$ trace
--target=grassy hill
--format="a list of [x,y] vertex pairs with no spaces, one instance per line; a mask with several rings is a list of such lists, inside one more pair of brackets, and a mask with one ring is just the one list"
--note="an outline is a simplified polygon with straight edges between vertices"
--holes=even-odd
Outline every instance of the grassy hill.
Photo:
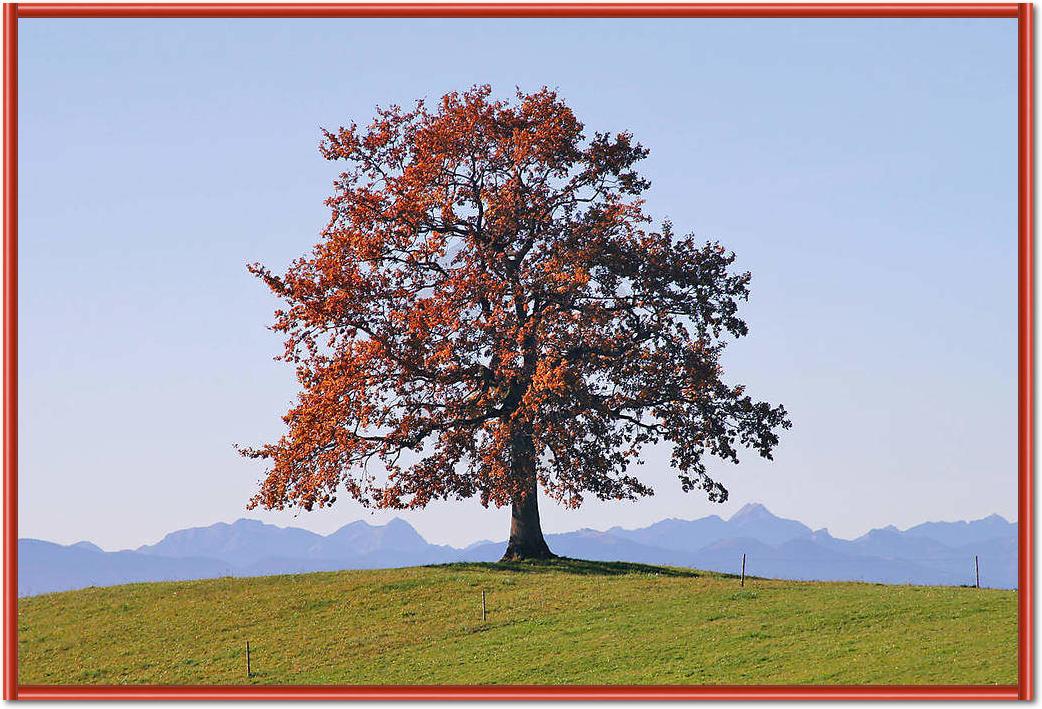
[[[966,588],[891,586],[854,583],[817,583],[748,579],[744,590],[733,576],[634,564],[558,560],[550,563],[469,564],[255,578],[144,584],[66,592],[19,600],[20,681],[25,684],[134,683],[185,684],[452,684],[776,684],[793,683],[1012,684],[1016,682],[1016,592]],[[246,679],[245,641],[250,640],[253,676]],[[487,592],[488,618],[481,620],[481,589]]]

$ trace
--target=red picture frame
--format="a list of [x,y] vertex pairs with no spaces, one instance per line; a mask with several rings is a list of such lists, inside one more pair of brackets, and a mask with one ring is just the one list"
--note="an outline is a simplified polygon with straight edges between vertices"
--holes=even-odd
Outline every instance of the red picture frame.
[[[819,699],[905,700],[909,699],[1030,700],[1034,697],[1033,516],[1033,305],[1034,187],[1033,6],[1029,3],[886,4],[882,3],[782,3],[776,4],[672,3],[366,3],[254,4],[32,3],[4,5],[3,296],[3,449],[3,698],[49,700],[233,699],[238,700],[348,699],[363,700],[665,700]],[[394,686],[45,686],[18,684],[17,591],[18,484],[17,473],[17,248],[17,43],[19,18],[89,18],[108,18],[451,17],[560,17],[903,18],[1017,18],[1018,27],[1018,405],[1018,683],[1007,686]]]

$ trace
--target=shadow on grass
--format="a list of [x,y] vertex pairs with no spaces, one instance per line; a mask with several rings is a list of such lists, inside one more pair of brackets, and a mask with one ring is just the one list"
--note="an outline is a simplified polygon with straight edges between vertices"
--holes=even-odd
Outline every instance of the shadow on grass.
[[523,573],[548,573],[552,572],[582,575],[593,575],[614,576],[632,574],[639,574],[678,577],[699,577],[705,575],[701,571],[628,562],[591,561],[562,557],[546,560],[538,560],[495,562],[461,562],[437,565],[441,568],[464,570],[493,570]]

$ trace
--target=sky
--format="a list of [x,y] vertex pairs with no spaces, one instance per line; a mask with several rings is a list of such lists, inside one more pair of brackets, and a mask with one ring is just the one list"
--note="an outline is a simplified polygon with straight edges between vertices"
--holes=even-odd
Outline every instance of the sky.
[[847,539],[879,526],[1001,515],[1016,519],[1016,27],[1014,19],[320,20],[27,19],[19,22],[19,534],[68,544],[87,538],[110,550],[154,542],[171,530],[245,517],[327,533],[360,518],[377,524],[401,515],[431,542],[456,544],[507,537],[510,510],[450,501],[408,513],[369,512],[344,497],[333,508],[309,513],[245,511],[264,472],[263,462],[242,459],[232,446],[275,440],[297,388],[290,366],[272,360],[282,343],[267,327],[278,304],[244,266],[258,260],[279,271],[317,242],[338,167],[318,155],[320,129],[369,120],[376,105],[403,104],[488,82],[498,95],[553,86],[592,132],[630,130],[651,152],[642,169],[652,183],[646,209],[681,232],[721,241],[753,275],[751,298],[742,311],[751,331],[726,353],[727,381],[745,383],[754,397],[785,405],[793,421],[771,463],[748,453],[739,466],[718,462],[709,469],[732,493],[724,505],[681,491],[664,448],[648,451],[639,473],[657,492],[640,502],[588,503],[577,512],[541,502],[544,532],[642,526],[667,517],[729,516],[749,501]]

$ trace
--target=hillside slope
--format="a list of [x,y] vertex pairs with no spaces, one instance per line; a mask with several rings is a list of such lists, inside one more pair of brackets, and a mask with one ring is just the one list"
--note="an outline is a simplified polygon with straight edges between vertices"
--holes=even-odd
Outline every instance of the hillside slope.
[[[540,564],[465,564],[399,569],[130,585],[50,594],[19,600],[19,679],[24,684],[133,683],[202,684],[384,684],[473,683],[544,684],[744,684],[800,683],[1013,684],[1016,680],[1016,591],[748,579],[743,589],[734,577],[664,567],[559,560]],[[245,677],[245,641],[250,640],[254,677]],[[481,620],[481,590],[487,594],[488,618]]]

